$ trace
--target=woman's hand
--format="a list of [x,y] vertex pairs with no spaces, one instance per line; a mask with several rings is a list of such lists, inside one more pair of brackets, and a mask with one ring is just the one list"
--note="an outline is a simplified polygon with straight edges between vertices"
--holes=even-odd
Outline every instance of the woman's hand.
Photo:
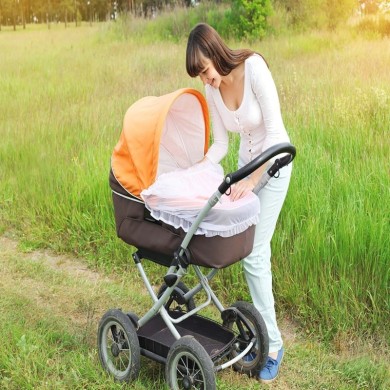
[[242,180],[231,187],[231,199],[234,201],[239,199],[245,196],[254,189],[258,182],[260,178],[263,174],[268,164],[263,164],[248,177]]
[[230,196],[233,201],[240,199],[245,196],[254,189],[254,185],[255,186],[250,178],[247,178],[240,181],[231,187],[231,194]]

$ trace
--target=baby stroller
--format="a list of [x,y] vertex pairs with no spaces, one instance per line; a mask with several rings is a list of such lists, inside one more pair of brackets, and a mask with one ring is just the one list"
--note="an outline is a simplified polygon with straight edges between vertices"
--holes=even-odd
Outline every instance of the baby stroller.
[[[153,217],[141,197],[141,192],[153,184],[159,175],[179,168],[189,168],[202,159],[208,148],[209,132],[209,117],[206,103],[202,94],[194,89],[185,88],[159,97],[146,97],[134,103],[126,113],[120,139],[113,152],[109,179],[113,198],[117,236],[137,250],[131,255],[153,302],[152,306],[140,319],[135,313],[114,309],[107,311],[100,321],[98,329],[98,344],[99,358],[103,368],[117,380],[129,382],[135,380],[139,374],[141,355],[164,364],[167,383],[171,389],[216,389],[215,373],[228,367],[253,376],[264,366],[268,353],[268,338],[266,326],[260,314],[251,303],[239,301],[225,308],[212,290],[209,283],[219,270],[243,259],[251,252],[253,245],[255,224],[228,238],[218,235],[211,237],[197,233],[202,222],[233,184],[246,177],[262,165],[268,163],[267,171],[254,191],[260,190],[279,169],[292,161],[295,155],[295,149],[290,143],[284,143],[271,148],[237,171],[226,175],[204,205],[187,231],[180,227],[175,227]],[[166,267],[160,288],[155,293],[142,264],[143,260],[149,260]],[[183,281],[191,266],[200,283],[190,289]],[[220,321],[216,321],[200,312],[212,303],[220,313]],[[194,297],[202,291],[202,301],[195,303]],[[270,160],[281,154],[278,159]]]

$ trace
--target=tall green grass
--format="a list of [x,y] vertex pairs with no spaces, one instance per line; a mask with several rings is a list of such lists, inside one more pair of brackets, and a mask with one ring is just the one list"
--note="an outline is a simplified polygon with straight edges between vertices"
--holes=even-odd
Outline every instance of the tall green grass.
[[[274,286],[277,304],[309,330],[324,338],[358,335],[388,340],[390,235],[389,222],[389,190],[390,56],[388,39],[366,39],[345,31],[337,33],[315,33],[267,39],[251,46],[267,58],[278,87],[285,124],[297,149],[290,189],[273,241]],[[119,137],[124,113],[133,102],[146,95],[160,95],[184,87],[203,89],[200,81],[186,76],[184,63],[185,41],[154,41],[123,33],[123,26],[106,24],[101,26],[64,29],[55,25],[51,30],[1,31],[0,39],[0,231],[14,229],[29,246],[46,246],[84,256],[95,266],[123,269],[130,260],[130,248],[116,238],[108,179],[111,152]],[[240,263],[220,272],[215,286],[227,302],[249,297]],[[231,152],[224,162],[225,170],[235,169],[237,140],[233,140]],[[235,46],[247,45],[231,42]]]

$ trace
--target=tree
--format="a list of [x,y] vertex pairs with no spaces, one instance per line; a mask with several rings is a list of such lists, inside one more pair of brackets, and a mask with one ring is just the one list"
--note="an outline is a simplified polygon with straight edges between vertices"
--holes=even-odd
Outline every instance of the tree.
[[233,0],[231,9],[227,15],[231,25],[232,31],[236,37],[250,39],[248,40],[256,39],[260,39],[265,36],[267,28],[267,17],[272,13],[272,8],[270,0]]
[[66,28],[68,23],[69,17],[73,12],[74,14],[74,0],[60,0],[57,5],[56,10],[61,20],[63,20],[65,24],[65,28]]

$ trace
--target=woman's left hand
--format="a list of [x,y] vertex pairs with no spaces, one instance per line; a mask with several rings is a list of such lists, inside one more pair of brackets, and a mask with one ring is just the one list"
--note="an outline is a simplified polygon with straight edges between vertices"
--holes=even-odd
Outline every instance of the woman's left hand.
[[230,196],[233,201],[240,199],[245,196],[254,189],[254,185],[250,179],[244,179],[237,183],[231,187],[231,194]]

